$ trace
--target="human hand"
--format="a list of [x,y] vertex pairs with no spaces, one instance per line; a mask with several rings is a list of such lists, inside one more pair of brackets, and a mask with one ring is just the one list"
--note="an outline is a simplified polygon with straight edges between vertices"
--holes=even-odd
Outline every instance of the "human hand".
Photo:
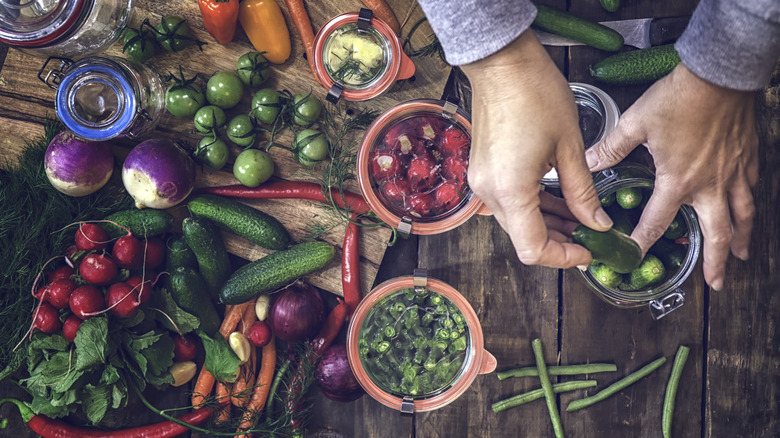
[[[531,32],[527,31],[508,46],[487,58],[461,67],[472,85],[473,135],[468,175],[469,185],[490,210],[511,239],[521,262],[559,268],[587,265],[593,258],[584,247],[571,243],[570,235],[577,220],[590,228],[605,231],[613,224],[601,207],[593,181],[584,161],[584,145],[579,128],[577,109],[568,83]],[[540,180],[552,167],[556,168],[565,202],[540,191]]]
[[758,181],[757,136],[756,132],[753,93],[732,90],[713,85],[696,76],[680,63],[672,73],[651,86],[622,116],[617,127],[606,139],[590,148],[585,155],[592,172],[615,165],[639,144],[645,144],[652,156],[656,167],[655,188],[632,235],[645,253],[664,232],[673,219],[681,204],[690,204],[697,213],[703,236],[703,268],[705,279],[715,290],[721,290],[729,249],[737,258],[748,259],[748,248],[755,209],[751,189]]

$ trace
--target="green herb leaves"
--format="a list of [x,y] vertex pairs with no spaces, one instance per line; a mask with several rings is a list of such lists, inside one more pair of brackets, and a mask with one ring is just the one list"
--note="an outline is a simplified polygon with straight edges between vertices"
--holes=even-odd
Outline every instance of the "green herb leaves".
[[240,360],[230,347],[225,339],[219,335],[213,338],[201,332],[199,335],[203,342],[204,348],[206,352],[206,357],[204,367],[209,372],[215,377],[217,381],[232,382],[236,380],[238,367],[240,366]]

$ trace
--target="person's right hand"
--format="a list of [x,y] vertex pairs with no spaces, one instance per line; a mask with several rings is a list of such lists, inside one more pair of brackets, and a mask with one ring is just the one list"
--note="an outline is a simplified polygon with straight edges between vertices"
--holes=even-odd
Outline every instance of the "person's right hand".
[[[468,77],[472,88],[473,135],[468,175],[469,186],[490,210],[511,239],[521,263],[559,268],[588,265],[592,259],[588,250],[571,242],[570,234],[577,221],[593,229],[606,231],[613,223],[601,207],[591,175],[585,163],[583,142],[579,127],[577,109],[569,84],[529,29],[509,45],[485,59],[461,67]],[[539,191],[541,179],[552,167],[556,167],[565,203]]]

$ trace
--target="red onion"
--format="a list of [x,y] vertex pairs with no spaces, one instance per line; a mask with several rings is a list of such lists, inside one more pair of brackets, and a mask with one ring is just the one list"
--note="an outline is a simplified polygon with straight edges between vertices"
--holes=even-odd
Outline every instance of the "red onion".
[[315,379],[323,393],[327,397],[335,401],[346,402],[354,401],[362,396],[365,392],[355,377],[348,361],[346,345],[340,344],[332,344],[323,354],[319,360],[315,369]]
[[195,181],[195,169],[193,161],[186,152],[169,140],[165,139],[150,139],[142,142],[133,148],[126,158],[123,165],[122,178],[125,188],[135,201],[138,208],[148,207],[158,209],[164,209],[176,205],[185,199],[193,189]]
[[287,342],[298,342],[316,336],[325,318],[325,306],[319,291],[312,286],[302,283],[296,283],[275,295],[268,317],[268,322],[274,335]]
[[53,138],[47,149],[44,160],[44,165],[46,174],[53,187],[64,194],[75,197],[86,196],[102,188],[108,181],[113,171],[113,155],[108,144],[101,142],[92,142],[81,140],[69,131],[62,131]]

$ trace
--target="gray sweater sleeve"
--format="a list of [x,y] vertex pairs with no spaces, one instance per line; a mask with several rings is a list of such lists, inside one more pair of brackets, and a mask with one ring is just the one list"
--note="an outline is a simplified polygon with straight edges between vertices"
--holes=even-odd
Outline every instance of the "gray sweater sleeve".
[[536,15],[536,9],[529,0],[418,0],[443,48],[448,62],[453,65],[462,65],[480,60],[496,52],[510,43],[531,25]]
[[761,88],[767,84],[780,54],[780,0],[753,0],[749,1],[729,0],[702,0],[696,9],[686,30],[675,46],[684,64],[695,74],[706,81],[728,88],[742,90],[755,90]]

